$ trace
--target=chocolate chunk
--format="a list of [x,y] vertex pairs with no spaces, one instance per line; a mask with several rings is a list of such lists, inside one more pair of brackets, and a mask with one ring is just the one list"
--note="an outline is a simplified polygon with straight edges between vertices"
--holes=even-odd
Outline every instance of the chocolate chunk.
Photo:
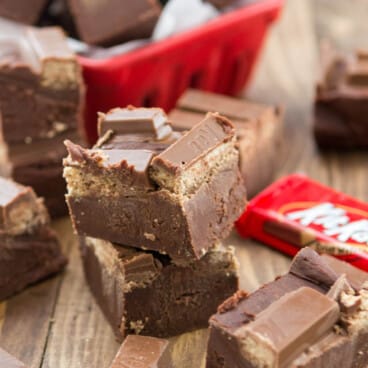
[[32,188],[20,185],[11,180],[5,179],[0,177],[0,234],[16,235],[33,232],[34,229],[49,222],[49,217],[41,199],[38,200]]
[[240,156],[240,168],[247,190],[248,196],[252,197],[271,182],[282,158],[282,143],[283,113],[281,109],[276,107],[259,104],[248,101],[227,96],[191,89],[189,89],[179,100],[176,108],[168,115],[175,129],[186,130],[191,128],[209,111],[217,111],[232,121],[236,129],[236,136],[238,144]]
[[[135,39],[148,38],[151,34],[161,12],[161,7],[158,1],[154,0],[137,0],[133,1],[125,0],[117,0],[101,1],[92,3],[80,0],[67,0],[75,21],[80,38],[87,43],[106,46]],[[95,19],[99,19],[98,23]]]
[[[254,321],[236,330],[234,334],[239,341],[241,352],[245,359],[249,360],[255,367],[286,367],[308,346],[316,342],[325,334],[330,331],[339,318],[339,306],[335,301],[310,288],[303,287],[295,291],[288,293],[258,315]],[[308,304],[308,308],[304,307]]]
[[169,341],[152,337],[144,336],[129,335],[126,338],[120,348],[110,368],[172,368],[173,364],[169,354],[168,345]]
[[233,252],[222,248],[210,250],[201,260],[182,266],[176,266],[168,257],[134,248],[115,245],[107,241],[91,238],[81,238],[81,249],[84,268],[87,281],[97,301],[111,325],[117,337],[121,340],[127,334],[141,334],[159,337],[165,337],[177,335],[182,333],[207,326],[209,316],[216,311],[217,306],[225,299],[237,290],[238,286],[237,266]]
[[0,16],[6,18],[19,22],[29,24],[35,24],[40,17],[43,10],[46,6],[48,1],[46,0],[26,0],[28,1],[20,0],[2,0],[0,7]]
[[[4,140],[8,143],[29,142],[36,139],[51,138],[65,131],[77,129],[81,124],[82,105],[84,90],[80,67],[75,56],[68,47],[66,38],[61,29],[53,27],[39,29],[23,26],[1,19],[0,26],[2,37],[0,41],[0,80],[2,87],[0,93],[0,102],[2,109],[2,126]],[[19,101],[22,101],[22,108],[19,108]]]
[[4,350],[0,348],[0,366],[6,368],[27,368],[24,364],[8,353]]
[[98,128],[98,132],[100,137],[104,135],[107,131],[112,130],[116,135],[137,134],[146,134],[152,136],[157,140],[162,140],[168,137],[172,132],[171,127],[167,120],[167,117],[163,110],[159,108],[134,108],[133,106],[129,106],[125,109],[119,108],[111,110],[106,114],[99,113]]

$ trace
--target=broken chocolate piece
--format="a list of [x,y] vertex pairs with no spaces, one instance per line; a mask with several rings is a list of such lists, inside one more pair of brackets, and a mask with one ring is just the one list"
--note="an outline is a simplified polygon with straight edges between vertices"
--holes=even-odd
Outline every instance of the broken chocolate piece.
[[216,249],[211,250],[200,260],[184,266],[178,266],[172,263],[168,257],[134,248],[115,245],[107,241],[91,238],[81,238],[81,249],[85,275],[92,292],[112,327],[116,335],[120,340],[127,334],[140,334],[161,337],[174,336],[189,331],[207,326],[209,316],[216,311],[217,306],[225,299],[237,290],[238,284],[237,268],[235,258],[232,250]]
[[146,336],[129,335],[126,338],[120,348],[110,368],[172,368],[173,364],[169,353],[168,346],[169,342],[166,340]]
[[[137,0],[133,1],[125,0],[105,0],[91,3],[81,0],[67,0],[77,27],[79,35],[84,42],[91,44],[108,46],[114,44],[142,38],[146,38],[150,37],[161,11],[161,7],[158,1],[154,0]],[[99,19],[98,23],[95,19]]]
[[4,350],[0,348],[0,367],[7,368],[27,368],[24,364],[14,357],[8,353]]
[[191,128],[209,111],[217,111],[221,114],[229,119],[234,123],[240,156],[240,169],[245,182],[246,189],[249,197],[252,197],[272,181],[275,173],[278,168],[282,158],[282,150],[281,150],[283,122],[283,113],[281,109],[277,107],[263,105],[245,100],[198,90],[190,89],[179,99],[176,108],[170,113],[169,117],[175,129],[186,130]]

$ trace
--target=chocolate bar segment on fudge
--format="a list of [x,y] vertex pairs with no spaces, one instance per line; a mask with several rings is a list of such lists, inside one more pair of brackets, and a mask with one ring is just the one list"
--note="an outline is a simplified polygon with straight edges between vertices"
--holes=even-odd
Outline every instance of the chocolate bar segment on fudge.
[[0,301],[18,292],[29,285],[61,270],[66,265],[66,259],[61,252],[60,245],[54,233],[49,226],[49,216],[41,198],[37,198],[32,188],[22,186],[8,179],[0,178]]
[[358,285],[364,277],[368,281],[368,274],[359,270],[345,272],[346,266],[343,262],[334,259],[331,264],[327,262],[330,258],[321,257],[310,248],[304,248],[295,257],[288,274],[282,276],[249,295],[239,292],[222,304],[215,315],[210,318],[210,337],[208,345],[207,368],[280,367],[308,368],[323,367],[363,367],[367,359],[368,333],[368,293],[364,286],[356,291],[349,284]]
[[368,148],[368,121],[367,117],[368,111],[368,60],[367,53],[361,52],[357,52],[353,55],[342,55],[333,50],[331,46],[324,44],[321,50],[321,75],[316,88],[315,115],[314,132],[317,143],[322,147],[329,148]]
[[179,100],[175,109],[169,113],[169,117],[175,129],[182,130],[191,129],[204,115],[208,111],[217,111],[221,114],[232,120],[236,129],[236,134],[239,147],[240,157],[240,169],[243,176],[249,198],[253,196],[271,182],[282,158],[282,152],[281,148],[282,142],[283,116],[282,110],[277,107],[264,105],[236,98],[193,89],[189,89]]
[[69,48],[63,31],[56,27],[51,27],[39,29],[25,26],[1,19],[0,28],[2,35],[0,42],[0,80],[2,87],[0,93],[0,106],[2,117],[2,124],[3,136],[6,143],[30,142],[42,138],[51,138],[63,132],[80,128],[84,90],[80,67],[75,56]]
[[232,249],[226,249],[219,247],[212,249],[199,260],[186,265],[176,265],[167,257],[155,252],[150,252],[114,244],[108,241],[87,237],[81,237],[80,242],[83,264],[87,282],[98,303],[112,327],[117,337],[121,340],[128,334],[140,334],[161,337],[173,336],[207,326],[210,315],[214,313],[219,304],[238,289],[238,283],[237,264]]
[[[202,257],[207,250],[229,234],[234,222],[245,206],[245,190],[238,167],[238,153],[235,142],[233,127],[228,120],[216,114],[210,114],[190,131],[183,135],[173,132],[168,124],[164,124],[167,133],[160,137],[161,124],[153,124],[133,130],[137,115],[141,110],[143,116],[147,115],[147,109],[129,109],[115,110],[105,116],[100,116],[100,130],[104,131],[103,126],[107,120],[111,119],[110,114],[122,116],[114,130],[107,129],[105,134],[93,149],[88,150],[69,142],[65,142],[70,155],[64,160],[64,176],[67,181],[68,191],[67,199],[74,227],[78,234],[109,240],[120,244],[152,250],[168,255],[177,263],[186,263]],[[151,109],[152,116],[157,113],[157,109]],[[98,213],[100,216],[91,216],[90,213]]]

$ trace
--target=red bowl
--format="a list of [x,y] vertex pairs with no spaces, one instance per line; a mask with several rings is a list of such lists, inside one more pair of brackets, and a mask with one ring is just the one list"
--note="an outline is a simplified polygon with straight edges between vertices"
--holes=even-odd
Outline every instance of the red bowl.
[[225,14],[197,28],[178,34],[128,53],[101,60],[79,57],[87,87],[87,96],[85,116],[85,127],[90,144],[97,139],[96,123],[98,110],[104,112],[111,108],[131,104],[137,106],[159,106],[168,111],[175,106],[177,100],[187,87],[192,87],[232,95],[239,93],[247,82],[262,44],[267,28],[277,18],[284,0],[264,0],[244,7],[236,11]]

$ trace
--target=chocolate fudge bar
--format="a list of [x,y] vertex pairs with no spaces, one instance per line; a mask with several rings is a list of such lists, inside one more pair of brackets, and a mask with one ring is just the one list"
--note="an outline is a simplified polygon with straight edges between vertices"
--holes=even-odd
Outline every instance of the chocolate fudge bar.
[[42,12],[46,6],[49,0],[0,0],[0,17],[4,17],[18,22],[29,24],[33,24],[37,22],[40,17]]
[[155,0],[98,0],[91,2],[80,0],[67,0],[76,24],[81,39],[87,43],[92,44],[108,46],[114,44],[131,40],[150,37],[161,11],[161,6],[159,2]]
[[340,55],[329,47],[322,48],[322,74],[317,85],[315,108],[315,115],[314,132],[316,140],[319,146],[327,148],[368,148],[368,121],[367,117],[368,111],[368,55],[362,52],[358,52],[354,55]]
[[70,155],[64,160],[64,176],[67,182],[68,192],[66,196],[74,227],[78,234],[107,240],[124,245],[157,251],[170,256],[176,264],[186,263],[202,257],[208,249],[228,235],[245,205],[245,189],[238,167],[239,158],[232,125],[228,120],[217,114],[209,114],[186,134],[181,135],[172,131],[162,110],[140,108],[114,109],[106,115],[101,115],[99,124],[101,133],[106,132],[93,149],[85,149],[70,142],[65,142]]
[[1,37],[0,42],[0,82],[2,87],[0,91],[0,106],[2,117],[2,128],[4,140],[8,144],[29,142],[43,138],[52,138],[61,133],[80,128],[84,90],[80,67],[75,56],[69,48],[64,34],[60,28],[52,27],[39,29],[25,26],[1,19],[0,24]]
[[129,335],[126,338],[120,348],[110,368],[174,368],[168,347],[169,342],[166,340],[147,336]]
[[174,128],[180,130],[190,129],[207,111],[217,111],[231,120],[235,126],[240,155],[240,169],[243,176],[247,191],[248,197],[252,197],[269,184],[272,180],[282,160],[282,153],[281,149],[282,143],[283,113],[280,108],[256,103],[227,96],[191,89],[189,89],[179,100],[176,108],[169,114],[169,118],[172,122]]
[[175,265],[169,258],[158,253],[145,251],[130,247],[120,246],[104,240],[86,237],[81,237],[81,250],[85,275],[90,288],[116,335],[120,340],[128,334],[140,334],[161,337],[169,337],[207,326],[209,316],[215,312],[218,305],[237,290],[238,286],[237,264],[232,250],[220,248],[212,249],[200,260],[184,266]]
[[27,368],[24,364],[14,357],[8,353],[4,350],[0,348],[0,367],[7,368]]
[[[207,368],[282,367],[304,368],[327,367],[365,367],[368,357],[368,296],[367,283],[361,283],[362,279],[368,280],[368,274],[342,262],[329,256],[320,256],[310,248],[304,248],[295,257],[288,274],[282,276],[249,295],[240,291],[227,300],[218,308],[218,312],[210,320],[210,337],[208,345]],[[355,285],[356,289],[349,285]]]
[[20,185],[8,179],[0,178],[0,300],[5,299],[23,289],[29,285],[61,270],[66,265],[66,260],[62,253],[56,236],[49,226],[49,216],[41,198],[37,198],[32,188]]

